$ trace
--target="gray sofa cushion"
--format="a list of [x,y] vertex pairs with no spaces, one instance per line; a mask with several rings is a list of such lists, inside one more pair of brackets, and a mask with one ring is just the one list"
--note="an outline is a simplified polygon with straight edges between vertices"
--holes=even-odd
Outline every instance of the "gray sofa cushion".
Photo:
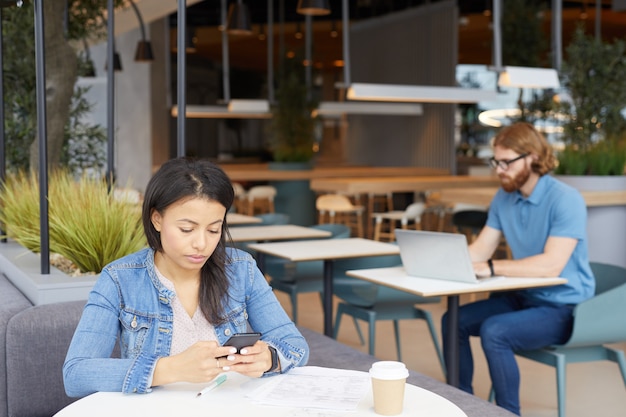
[[49,417],[75,400],[65,395],[62,377],[62,366],[72,337],[82,312],[85,301],[35,306],[22,311],[9,320],[6,339],[8,415],[12,417]]
[[32,306],[32,304],[8,281],[4,275],[0,274],[0,359],[3,363],[0,363],[0,417],[8,417],[7,402],[7,378],[5,362],[6,354],[6,327],[9,321],[15,314]]

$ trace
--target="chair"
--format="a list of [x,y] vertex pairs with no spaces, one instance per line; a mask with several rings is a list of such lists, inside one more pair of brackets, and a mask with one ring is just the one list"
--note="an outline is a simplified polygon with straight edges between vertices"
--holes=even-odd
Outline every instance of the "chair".
[[277,193],[276,187],[269,185],[258,185],[252,187],[247,191],[245,200],[247,213],[249,215],[254,215],[258,213],[273,213],[275,210],[274,203],[274,199]]
[[416,306],[418,304],[439,303],[440,297],[425,298],[387,287],[374,284],[345,275],[346,270],[396,266],[401,264],[400,255],[355,258],[336,261],[334,267],[334,294],[341,299],[337,307],[334,329],[334,338],[337,338],[342,316],[346,314],[353,317],[361,342],[365,343],[356,319],[365,320],[368,324],[369,354],[375,355],[375,322],[379,320],[393,320],[395,338],[398,360],[402,361],[399,327],[398,321],[402,319],[420,319],[426,321],[438,358],[445,375],[445,366],[442,353],[433,321],[431,313]]
[[470,205],[459,203],[454,206],[452,210],[452,224],[458,232],[466,235],[469,243],[473,242],[486,223],[488,214],[487,207]]
[[[415,229],[420,229],[421,217],[425,209],[425,204],[421,202],[410,204],[404,211],[400,210],[394,210],[382,213],[371,213],[375,221],[374,240],[386,239],[389,241],[395,241],[395,234],[394,229],[399,221],[402,229],[408,229],[409,223],[412,223]],[[386,230],[383,230],[383,222],[387,219],[388,223]]]
[[[618,364],[624,382],[626,386],[626,360],[623,351],[606,346],[608,344],[626,341],[626,268],[602,263],[592,262],[591,266],[596,279],[596,292],[594,297],[579,304],[573,309],[574,320],[572,333],[570,338],[564,345],[555,345],[535,350],[515,352],[517,355],[555,367],[556,371],[558,413],[558,417],[565,417],[566,399],[566,367],[568,363],[575,363],[605,360],[609,360]],[[493,387],[490,393],[490,400],[494,399]]]
[[316,200],[316,208],[318,212],[318,224],[329,223],[343,223],[355,231],[356,236],[360,237],[364,237],[363,224],[363,218],[364,206],[354,205],[345,195],[335,194],[320,195]]
[[235,198],[233,204],[235,212],[240,213],[246,213],[246,202],[247,194],[245,189],[241,183],[233,182],[232,184],[235,195]]
[[[323,293],[323,276],[324,266],[323,261],[295,262],[291,262],[284,260],[281,262],[273,262],[267,265],[265,269],[270,278],[270,285],[276,290],[287,293],[290,298],[292,309],[292,321],[297,324],[297,297],[299,293],[318,292],[321,300]],[[350,237],[350,227],[340,224],[318,224],[310,227],[331,232],[331,239],[347,238]],[[266,260],[269,258],[276,258],[267,255]]]
[[[366,216],[371,216],[372,213],[394,211],[394,202],[393,193],[383,193],[381,194],[372,192],[367,194],[367,203]],[[365,232],[368,237],[374,235],[372,224],[368,222]]]
[[392,192],[380,194],[374,193],[368,193],[368,209],[369,213],[374,213],[379,206],[383,206],[383,210],[391,211],[394,209],[393,198],[393,193]]
[[[458,232],[465,234],[469,244],[472,243],[476,238],[486,223],[487,222],[488,212],[486,207],[460,203],[454,206],[451,222]],[[496,251],[493,258],[501,258],[512,259],[512,255],[511,250],[503,236]]]

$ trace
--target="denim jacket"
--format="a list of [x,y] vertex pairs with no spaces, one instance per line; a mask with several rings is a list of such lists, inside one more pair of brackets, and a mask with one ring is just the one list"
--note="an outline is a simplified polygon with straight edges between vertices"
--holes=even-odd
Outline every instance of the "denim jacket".
[[[156,275],[154,264],[154,250],[145,249],[113,262],[105,267],[90,294],[69,348],[63,368],[64,385],[68,396],[75,397],[84,396],[97,391],[108,391],[130,393],[149,393],[153,372],[157,360],[170,354],[173,326],[173,315],[171,302],[175,294],[163,286]],[[281,359],[281,372],[285,372],[295,366],[304,366],[308,359],[308,345],[275,297],[264,277],[249,254],[240,250],[227,248],[228,258],[226,272],[230,282],[225,310],[225,322],[216,326],[215,330],[219,343],[223,344],[232,334],[253,330],[262,333],[262,340],[276,348]],[[120,346],[121,358],[111,358],[117,339]]]

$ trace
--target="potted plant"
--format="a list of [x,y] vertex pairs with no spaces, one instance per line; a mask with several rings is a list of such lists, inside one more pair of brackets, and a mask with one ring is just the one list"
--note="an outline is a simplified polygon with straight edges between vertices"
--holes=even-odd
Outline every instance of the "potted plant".
[[[610,43],[585,35],[582,28],[578,27],[566,49],[566,55],[561,72],[562,84],[571,98],[557,105],[557,109],[564,118],[562,139],[565,147],[557,154],[559,163],[555,172],[561,180],[583,191],[596,191],[609,192],[626,190],[626,176],[624,172],[626,161],[626,121],[623,111],[626,101],[626,43],[622,40],[616,40]],[[626,266],[623,249],[626,244],[626,205],[612,202],[598,202],[588,206],[587,226],[590,260]]]
[[[315,101],[311,99],[304,78],[304,71],[302,66],[297,63],[302,61],[295,58],[285,61],[283,76],[279,81],[276,93],[276,103],[272,103],[272,118],[269,125],[269,147],[274,160],[268,166],[274,170],[304,170],[312,168],[312,161],[316,152],[316,140],[315,135],[316,121],[311,114],[316,105]],[[315,223],[314,194],[310,188],[310,182],[306,180],[276,181],[271,184],[278,189],[275,199],[276,211],[288,214],[290,218],[290,223],[308,226]]]
[[22,173],[8,175],[0,190],[1,211],[0,218],[5,236],[9,238],[8,242],[0,244],[0,271],[35,304],[86,299],[97,275],[106,264],[120,257],[138,250],[146,245],[141,220],[139,200],[132,202],[111,191],[105,181],[83,175],[78,181],[70,171],[59,169],[51,172],[49,179],[49,243],[51,258],[60,258],[61,264],[57,263],[58,268],[52,268],[49,275],[40,274],[38,256],[40,249],[39,185],[37,173]]
[[286,61],[283,77],[279,81],[276,93],[276,103],[272,103],[272,117],[269,127],[269,146],[275,162],[302,163],[309,164],[315,154],[315,119],[310,115],[316,106],[315,101],[311,99],[304,79],[303,68],[297,65],[295,58]]
[[561,72],[562,82],[571,99],[558,105],[561,114],[565,116],[563,127],[563,136],[564,148],[559,154],[559,165],[555,173],[571,175],[623,175],[626,162],[626,120],[622,112],[626,103],[626,44],[622,39],[607,43],[593,37],[587,36],[582,28],[578,27],[574,34],[573,39],[566,49],[566,55]]

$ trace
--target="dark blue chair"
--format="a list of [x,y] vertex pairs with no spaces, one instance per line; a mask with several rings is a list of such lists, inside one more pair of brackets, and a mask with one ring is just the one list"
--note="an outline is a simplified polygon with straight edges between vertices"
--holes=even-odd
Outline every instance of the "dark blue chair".
[[[297,324],[297,300],[298,294],[303,293],[316,292],[320,294],[320,300],[323,294],[323,261],[291,262],[270,256],[266,256],[266,264],[265,269],[266,275],[269,275],[269,283],[275,290],[287,293],[290,298],[292,309],[292,316],[293,322]],[[318,224],[310,227],[331,232],[330,238],[346,238],[350,237],[350,228],[342,224]]]
[[365,320],[368,324],[369,354],[375,355],[375,323],[379,320],[393,320],[398,360],[402,361],[399,327],[398,321],[402,319],[420,319],[426,321],[436,352],[445,375],[445,366],[441,349],[431,313],[418,307],[417,305],[441,302],[439,297],[431,297],[427,298],[350,277],[345,274],[346,270],[400,266],[401,260],[399,255],[379,256],[349,259],[336,261],[334,267],[334,294],[341,299],[338,305],[334,328],[334,335],[336,339],[343,315],[348,315],[354,318],[360,340],[365,343],[356,319]]

